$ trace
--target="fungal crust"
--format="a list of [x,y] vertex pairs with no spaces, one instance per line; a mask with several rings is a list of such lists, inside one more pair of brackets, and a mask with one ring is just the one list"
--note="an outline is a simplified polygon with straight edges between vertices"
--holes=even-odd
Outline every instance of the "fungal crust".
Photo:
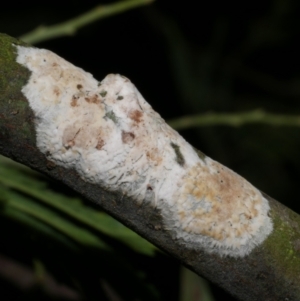
[[257,189],[239,175],[217,162],[204,155],[199,156],[194,149],[157,114],[128,79],[118,74],[107,75],[100,83],[90,74],[76,67],[48,50],[17,46],[17,62],[31,71],[30,79],[22,90],[36,117],[37,146],[49,161],[66,168],[75,169],[85,181],[99,185],[111,191],[121,191],[138,204],[146,202],[160,210],[165,227],[173,238],[191,248],[198,248],[224,256],[244,257],[265,240],[272,231],[273,226],[268,214],[270,208],[268,202]]

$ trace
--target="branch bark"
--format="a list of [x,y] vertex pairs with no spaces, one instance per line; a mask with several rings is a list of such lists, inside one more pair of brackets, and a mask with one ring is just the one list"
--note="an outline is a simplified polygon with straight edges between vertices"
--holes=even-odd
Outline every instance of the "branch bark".
[[[111,215],[163,250],[176,258],[193,271],[222,287],[240,300],[250,301],[259,300],[284,300],[295,301],[300,299],[300,217],[295,213],[281,204],[264,194],[263,195],[270,207],[269,215],[273,225],[273,231],[248,254],[241,256],[230,256],[230,247],[226,257],[215,252],[210,252],[200,246],[195,247],[181,239],[177,239],[172,233],[170,226],[166,227],[166,222],[164,216],[159,209],[146,202],[139,203],[133,196],[129,197],[122,187],[117,190],[108,189],[106,185],[85,180],[78,170],[57,164],[37,147],[37,137],[36,124],[40,121],[21,90],[28,83],[31,73],[29,69],[16,62],[17,56],[17,46],[29,46],[6,35],[0,34],[0,153],[47,175],[69,186],[80,194],[98,205]],[[172,145],[178,165],[185,165],[185,159],[177,145]],[[128,133],[121,137],[128,143],[135,137]],[[116,117],[112,114],[104,116],[110,120]],[[204,160],[204,155],[199,152],[200,159]]]

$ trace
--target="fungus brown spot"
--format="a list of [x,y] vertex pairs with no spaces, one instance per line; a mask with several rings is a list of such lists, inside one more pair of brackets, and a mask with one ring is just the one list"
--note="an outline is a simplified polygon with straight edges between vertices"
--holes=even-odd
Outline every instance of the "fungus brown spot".
[[119,95],[117,98],[117,100],[123,100],[124,97]]
[[60,91],[58,87],[55,87],[53,91],[54,94],[58,97],[60,95]]
[[76,86],[78,90],[80,90],[84,87],[80,84],[76,84],[78,85]]
[[141,111],[137,110],[133,110],[129,112],[129,118],[133,120],[134,122],[139,123],[141,122],[143,115],[143,113]]
[[163,158],[158,149],[156,148],[155,148],[150,151],[148,151],[147,150],[146,155],[148,159],[148,160],[153,161],[150,163],[154,164],[154,166],[160,165],[162,163],[163,159]]
[[102,148],[105,144],[105,143],[103,139],[99,137],[97,143],[96,148],[97,150],[101,150]]
[[74,107],[78,106],[78,99],[74,96],[73,95],[71,102],[71,106]]
[[100,102],[99,96],[96,94],[93,95],[89,97],[85,97],[85,101],[89,103],[99,104]]
[[134,133],[130,132],[122,131],[122,142],[126,144],[127,144],[134,140],[135,136]]

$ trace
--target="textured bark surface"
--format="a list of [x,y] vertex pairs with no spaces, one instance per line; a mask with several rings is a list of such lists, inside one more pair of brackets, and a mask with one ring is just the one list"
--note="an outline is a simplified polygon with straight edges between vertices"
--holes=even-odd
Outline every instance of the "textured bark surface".
[[91,201],[97,204],[111,215],[166,252],[175,257],[195,272],[222,287],[240,300],[273,300],[300,300],[300,217],[294,212],[267,196],[271,207],[270,215],[274,225],[274,230],[264,243],[252,251],[250,255],[240,258],[221,257],[215,254],[208,254],[200,250],[190,250],[183,244],[171,238],[170,234],[164,229],[160,214],[157,210],[145,205],[139,206],[129,198],[125,197],[121,191],[114,193],[106,191],[99,186],[84,182],[75,171],[66,169],[49,162],[43,154],[37,149],[35,138],[34,115],[21,91],[22,87],[26,84],[30,75],[30,71],[16,63],[16,49],[13,45],[24,45],[23,43],[8,36],[0,34],[0,153],[47,175],[67,185]]

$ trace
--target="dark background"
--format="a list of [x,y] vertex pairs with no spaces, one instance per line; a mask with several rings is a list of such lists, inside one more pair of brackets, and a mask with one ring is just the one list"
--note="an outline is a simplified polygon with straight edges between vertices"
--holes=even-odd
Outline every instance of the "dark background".
[[[210,112],[235,113],[257,109],[263,109],[268,112],[290,115],[300,115],[300,82],[299,39],[300,35],[299,0],[272,0],[268,1],[248,0],[239,2],[233,1],[182,1],[160,0],[151,5],[135,9],[94,23],[80,30],[73,37],[63,37],[37,44],[37,47],[50,49],[67,60],[91,73],[99,80],[109,73],[119,73],[129,78],[138,88],[148,102],[167,120],[190,114]],[[180,133],[194,146],[213,158],[239,173],[260,189],[300,214],[300,202],[298,196],[298,190],[300,174],[300,128],[296,126],[284,127],[255,124],[240,127],[222,126],[212,126],[185,130]],[[25,4],[7,3],[0,9],[0,32],[17,37],[33,29],[40,24],[51,25],[74,17],[94,7],[99,1],[81,1],[50,1],[37,5],[29,0]],[[149,260],[148,269],[152,275],[159,274],[155,281],[162,292],[164,300],[176,300],[178,280],[178,267],[176,262],[160,254],[156,259]],[[225,297],[223,293],[214,288],[217,301]],[[108,1],[100,3],[112,3]]]

